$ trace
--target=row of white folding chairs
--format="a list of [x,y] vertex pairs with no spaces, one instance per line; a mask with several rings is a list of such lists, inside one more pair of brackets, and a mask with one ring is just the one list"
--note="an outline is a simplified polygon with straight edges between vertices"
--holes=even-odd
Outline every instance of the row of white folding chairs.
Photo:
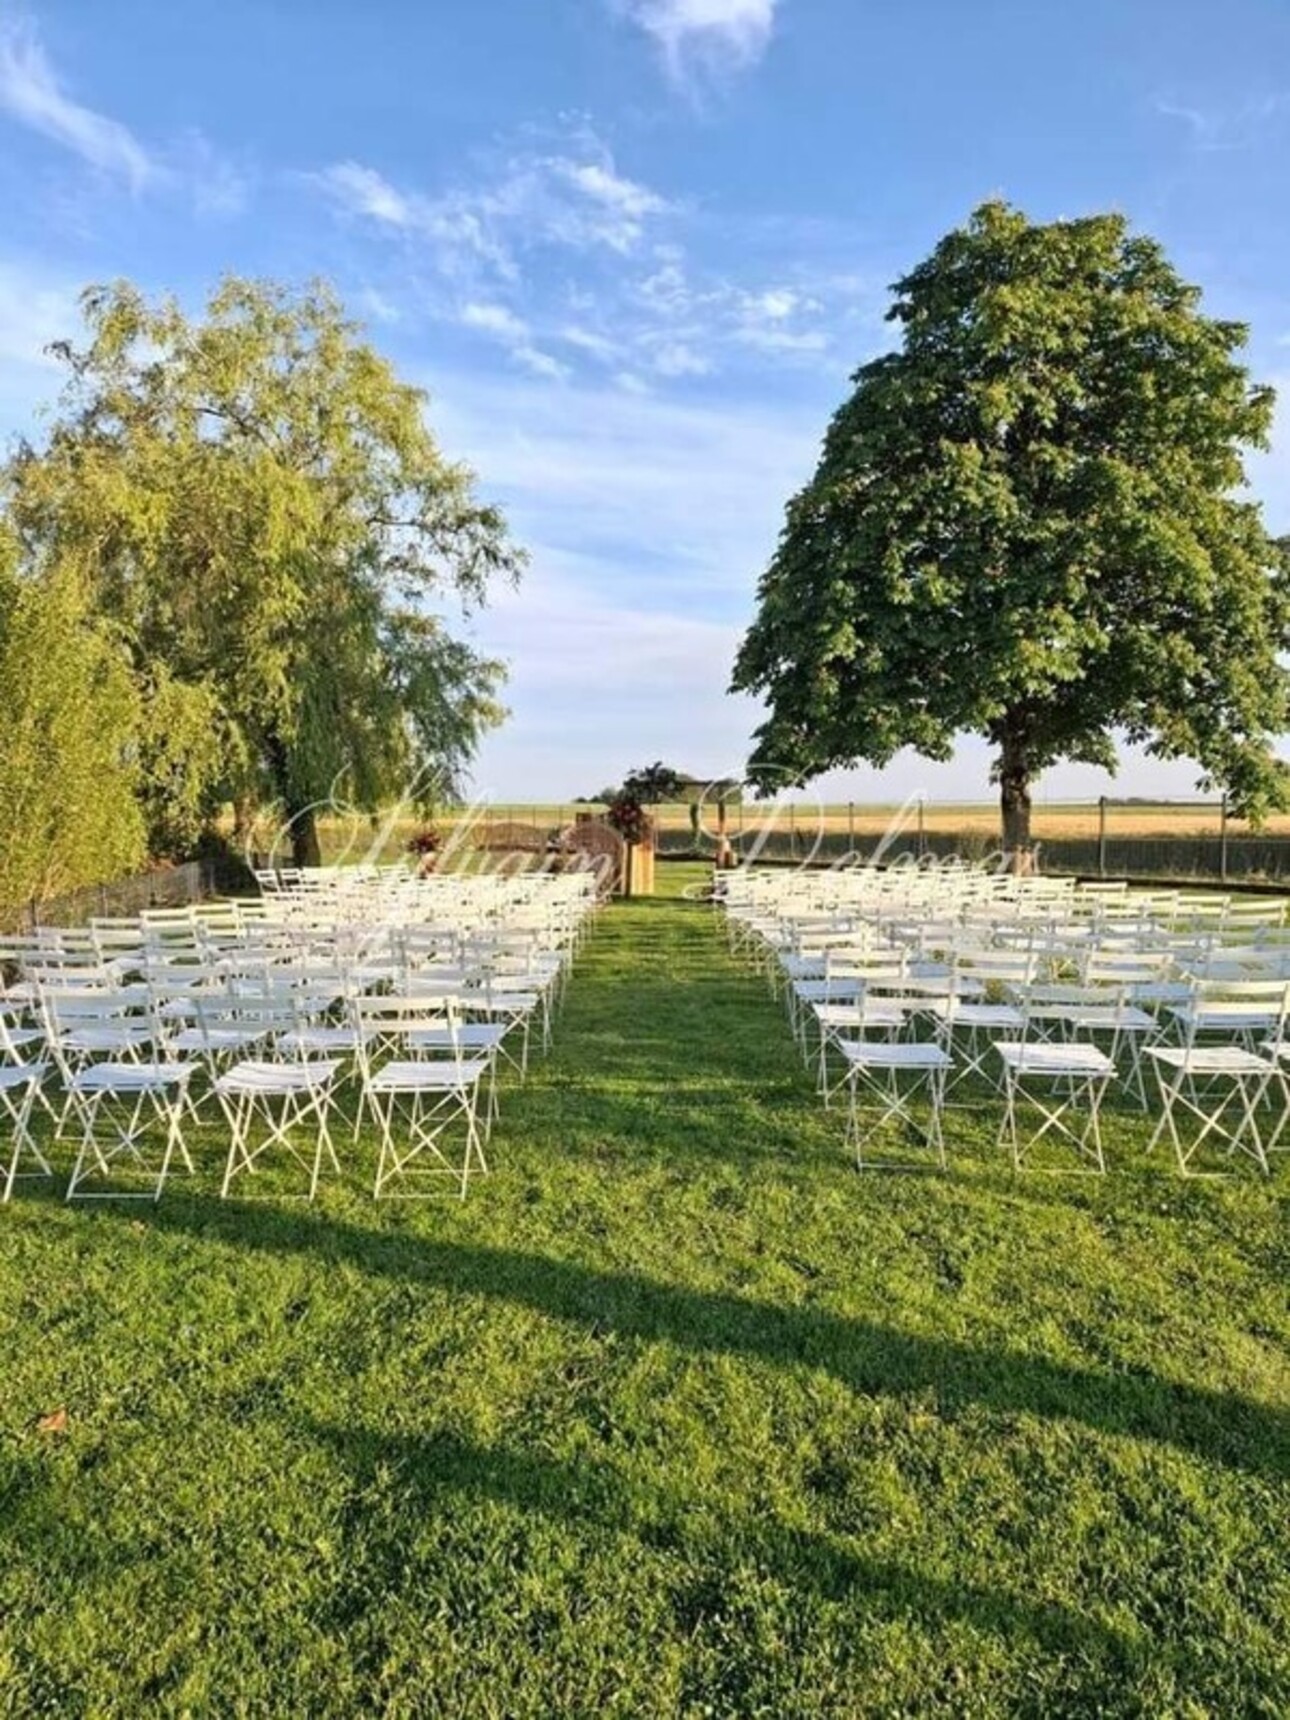
[[[7,1199],[26,1154],[39,1174],[52,1174],[29,1131],[33,1107],[42,1102],[60,1130],[72,1118],[80,1129],[80,1143],[68,1187],[68,1199],[82,1192],[83,1182],[124,1158],[137,1161],[142,1133],[149,1126],[164,1128],[165,1146],[152,1191],[158,1197],[177,1151],[190,1164],[182,1133],[183,1116],[195,1113],[201,1081],[224,1109],[232,1133],[223,1190],[271,1144],[286,1144],[289,1130],[311,1120],[317,1123],[310,1191],[314,1192],[325,1154],[335,1156],[326,1125],[337,1077],[351,1058],[360,1077],[360,1121],[366,1106],[381,1136],[377,1193],[424,1153],[441,1173],[447,1168],[436,1138],[455,1119],[465,1122],[467,1138],[461,1185],[483,1164],[482,1143],[495,1108],[495,1067],[512,1031],[523,1034],[526,1059],[529,1015],[539,1004],[533,995],[444,983],[442,977],[403,996],[336,995],[335,986],[250,988],[225,980],[179,998],[157,993],[143,1001],[136,990],[41,988],[37,1003],[40,1029],[23,1028],[0,1014],[0,1101],[9,1116],[14,1142],[2,1192]],[[394,1018],[398,1035],[423,1069],[381,1070],[374,1046],[390,1051]],[[410,1109],[409,1138],[402,1142],[394,1134],[395,1111]],[[52,1105],[44,1083],[53,1074],[62,1080],[62,1108]],[[481,1124],[476,1101],[485,1077],[490,1100]],[[104,1138],[103,1124],[116,1105],[126,1111]],[[266,1133],[253,1149],[249,1132],[258,1116]],[[340,1019],[326,1015],[339,1002]]]
[[[1089,942],[1059,952],[1067,965],[1063,983],[1034,951],[1002,951],[978,944],[950,952],[946,962],[911,959],[910,950],[885,944],[870,925],[843,937],[824,928],[814,953],[776,951],[776,959],[792,975],[787,998],[803,1051],[816,1060],[822,1090],[831,1092],[826,1060],[830,1043],[844,1053],[846,1079],[853,1089],[859,1064],[891,1065],[927,1057],[926,1079],[947,1083],[953,1041],[967,1039],[965,1072],[986,1073],[987,1049],[1002,1056],[1006,1130],[1017,1156],[1016,1115],[1020,1081],[1035,1061],[1060,1064],[1074,1080],[1074,1060],[1085,1060],[1110,1080],[1127,1052],[1126,1076],[1144,1108],[1147,1102],[1143,1055],[1155,1057],[1163,1108],[1156,1132],[1169,1131],[1182,1168],[1188,1168],[1196,1143],[1185,1149],[1176,1129],[1176,1112],[1190,1109],[1201,1123],[1202,1137],[1218,1130],[1232,1149],[1251,1150],[1266,1171],[1268,1145],[1260,1138],[1257,1107],[1245,1104],[1253,1088],[1263,1092],[1280,1076],[1284,974],[1251,969],[1251,951],[1243,950],[1244,964],[1200,975],[1179,970],[1168,951],[1100,950]],[[1221,1103],[1244,1106],[1235,1135],[1208,1111],[1198,1109],[1197,1081],[1220,1089]],[[890,1045],[917,1016],[930,1016],[940,1030],[935,1045]],[[883,1034],[889,1045],[875,1051],[864,1039],[865,1031]],[[1044,1024],[1039,1047],[1027,1038],[1036,1022]],[[1216,1035],[1237,1041],[1215,1048],[1204,1042]],[[1077,1043],[1101,1035],[1107,1050]],[[813,1022],[819,1038],[812,1044],[807,1024]],[[1046,1112],[1045,1128],[1058,1126]]]

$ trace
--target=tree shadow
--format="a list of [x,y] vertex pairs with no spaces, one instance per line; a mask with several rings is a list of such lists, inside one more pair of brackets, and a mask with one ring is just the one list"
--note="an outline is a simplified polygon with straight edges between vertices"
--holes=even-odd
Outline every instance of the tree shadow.
[[[702,1510],[679,1494],[640,1495],[609,1462],[568,1462],[508,1447],[480,1445],[447,1430],[412,1435],[305,1419],[292,1429],[330,1449],[346,1471],[351,1504],[342,1528],[363,1542],[365,1569],[355,1570],[334,1598],[335,1623],[342,1627],[368,1609],[373,1581],[394,1590],[408,1582],[406,1543],[409,1530],[473,1497],[567,1524],[574,1529],[632,1538],[664,1552],[681,1547],[686,1560],[673,1579],[672,1612],[688,1638],[721,1608],[731,1547],[737,1545],[764,1573],[796,1592],[814,1592],[827,1601],[845,1602],[875,1618],[913,1621],[932,1628],[961,1622],[1004,1639],[1024,1635],[1050,1654],[1080,1654],[1105,1681],[1108,1659],[1126,1673],[1142,1652],[1137,1640],[1067,1606],[925,1572],[910,1564],[863,1555],[827,1533],[787,1526],[766,1513],[735,1520]],[[384,1544],[373,1545],[373,1521],[366,1502],[382,1491],[400,1501]]]
[[869,1396],[932,1393],[943,1417],[951,1418],[976,1405],[994,1413],[1077,1423],[1102,1434],[1149,1440],[1197,1457],[1280,1482],[1290,1476],[1290,1409],[1144,1372],[1104,1372],[1027,1353],[928,1337],[814,1307],[796,1307],[669,1285],[638,1274],[603,1270],[551,1257],[358,1227],[318,1211],[295,1212],[169,1195],[147,1218],[160,1229],[197,1234],[254,1251],[302,1255],[356,1266],[366,1274],[516,1305],[598,1334],[648,1342],[662,1341],[696,1352],[752,1357],[778,1365],[820,1369],[854,1392]]

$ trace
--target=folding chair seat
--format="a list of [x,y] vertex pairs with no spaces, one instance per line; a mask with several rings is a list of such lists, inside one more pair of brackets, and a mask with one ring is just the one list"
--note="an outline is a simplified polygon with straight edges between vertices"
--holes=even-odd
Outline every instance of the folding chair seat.
[[1158,1039],[1163,1029],[1157,1016],[1129,1001],[1125,986],[1111,981],[1076,985],[1056,984],[1033,986],[1025,996],[1026,1036],[1052,1043],[1105,1041],[1108,1056],[1114,1064],[1127,1063],[1127,1086],[1144,1112],[1149,1109],[1142,1057],[1147,1044]]
[[[549,1020],[545,1013],[543,994],[537,990],[521,988],[514,979],[486,973],[469,985],[467,992],[469,1013],[472,1018],[501,1025],[505,1031],[499,1043],[500,1052],[522,1078],[527,1074],[530,1048],[531,1026],[534,1017],[538,1018],[545,1048],[549,1039]],[[519,1039],[519,1051],[515,1054],[507,1048],[507,1040],[512,1033]]]
[[[847,1140],[855,1154],[857,1168],[909,1169],[914,1166],[897,1161],[876,1160],[865,1156],[866,1145],[889,1123],[898,1119],[918,1132],[923,1143],[935,1154],[939,1167],[946,1167],[942,1125],[946,1081],[953,1064],[950,1054],[942,1045],[928,1042],[855,1040],[843,1039],[837,1044],[847,1066],[848,1108]],[[911,1107],[920,1090],[925,1094],[928,1106],[927,1126],[920,1130]],[[865,1127],[862,1120],[867,1112],[876,1113]],[[862,1105],[862,1093],[871,1103]]]
[[[81,1138],[65,1198],[151,1198],[158,1201],[177,1151],[190,1172],[194,1169],[181,1130],[186,1088],[197,1066],[186,1062],[103,1061],[86,1062],[72,1073],[67,1087],[71,1113],[80,1122]],[[112,1176],[115,1164],[123,1160],[130,1175],[151,1175],[152,1191],[131,1189],[83,1190],[81,1185],[94,1176]],[[148,1137],[159,1131],[165,1138],[156,1172],[147,1173],[144,1146]]]
[[[1096,1045],[1076,1042],[1024,1041],[997,1041],[993,1047],[1002,1064],[1005,1107],[998,1142],[1009,1146],[1014,1168],[1021,1170],[1027,1154],[1047,1136],[1065,1141],[1100,1173],[1106,1170],[1098,1120],[1102,1100],[1117,1071],[1111,1058]],[[1036,1126],[1028,1136],[1022,1136],[1018,1117],[1026,1109],[1037,1113]],[[1082,1108],[1083,1126],[1066,1121]]]
[[[1147,1150],[1151,1151],[1168,1134],[1180,1173],[1191,1174],[1193,1161],[1205,1142],[1221,1143],[1229,1160],[1239,1153],[1252,1157],[1264,1174],[1269,1172],[1268,1150],[1282,1134],[1287,1106],[1287,1089],[1281,1052],[1290,1005],[1290,983],[1278,980],[1197,981],[1190,1005],[1174,1012],[1182,1029],[1182,1044],[1148,1047],[1148,1054],[1154,1061],[1162,1109]],[[1260,1118],[1260,1109],[1269,1094],[1278,1102],[1276,1112],[1266,1125]],[[1190,1140],[1179,1127],[1180,1118],[1190,1126]]]
[[[258,1162],[270,1149],[281,1148],[309,1173],[308,1199],[315,1198],[325,1156],[338,1174],[340,1167],[330,1135],[329,1120],[333,1086],[342,1065],[329,1059],[290,1062],[250,1059],[235,1064],[218,1076],[214,1087],[230,1127],[230,1144],[220,1196],[226,1198],[236,1177],[257,1172]],[[308,1145],[302,1148],[299,1136],[311,1135]]]

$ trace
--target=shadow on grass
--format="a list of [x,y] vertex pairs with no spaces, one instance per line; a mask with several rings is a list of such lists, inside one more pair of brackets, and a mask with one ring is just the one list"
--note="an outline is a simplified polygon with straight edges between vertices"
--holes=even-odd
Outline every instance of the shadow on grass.
[[[824,1533],[788,1528],[764,1514],[755,1521],[696,1518],[691,1504],[680,1497],[633,1497],[628,1483],[607,1464],[565,1462],[507,1447],[478,1445],[449,1432],[409,1435],[307,1420],[294,1429],[331,1449],[347,1472],[352,1500],[350,1515],[363,1548],[362,1561],[386,1568],[355,1570],[334,1599],[340,1625],[368,1608],[373,1578],[394,1590],[407,1581],[407,1528],[420,1517],[441,1516],[463,1499],[478,1498],[607,1534],[629,1536],[665,1552],[681,1550],[685,1564],[677,1573],[671,1606],[688,1637],[724,1610],[730,1559],[752,1557],[773,1579],[797,1591],[813,1591],[829,1602],[849,1602],[882,1619],[913,1619],[930,1626],[961,1622],[1006,1639],[1022,1633],[1051,1653],[1080,1653],[1127,1667],[1136,1656],[1133,1640],[1068,1607],[931,1575],[898,1561],[861,1556]],[[370,1499],[383,1491],[399,1498],[388,1536],[374,1539]]]
[[1112,1436],[1145,1439],[1274,1480],[1290,1477],[1290,1413],[1276,1406],[1143,1373],[1130,1375],[1081,1368],[1038,1356],[927,1337],[814,1308],[791,1307],[664,1284],[638,1274],[605,1271],[549,1257],[366,1229],[318,1214],[182,1200],[166,1201],[149,1215],[158,1229],[190,1232],[255,1251],[302,1255],[355,1266],[366,1274],[520,1306],[600,1334],[822,1370],[856,1392],[871,1396],[932,1392],[946,1418],[978,1405],[993,1413],[1070,1421]]

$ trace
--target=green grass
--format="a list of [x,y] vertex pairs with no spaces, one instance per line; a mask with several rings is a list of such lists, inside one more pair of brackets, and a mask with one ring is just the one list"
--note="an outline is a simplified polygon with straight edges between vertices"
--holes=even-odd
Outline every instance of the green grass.
[[[1107,1179],[1010,1175],[992,1149],[993,1111],[951,1113],[949,1176],[857,1176],[842,1153],[840,1118],[818,1106],[764,985],[731,963],[707,909],[659,899],[609,909],[578,967],[550,1058],[505,1099],[489,1177],[460,1202],[372,1203],[370,1142],[316,1205],[218,1201],[214,1130],[196,1184],[176,1178],[159,1205],[64,1207],[29,1184],[0,1215],[0,1713],[559,1716],[947,1714],[1284,1716],[1290,1706],[1290,1389],[1286,1177],[1185,1183],[1143,1159],[1140,1121],[1114,1120]],[[65,1406],[66,1432],[40,1432],[38,1418]]]

